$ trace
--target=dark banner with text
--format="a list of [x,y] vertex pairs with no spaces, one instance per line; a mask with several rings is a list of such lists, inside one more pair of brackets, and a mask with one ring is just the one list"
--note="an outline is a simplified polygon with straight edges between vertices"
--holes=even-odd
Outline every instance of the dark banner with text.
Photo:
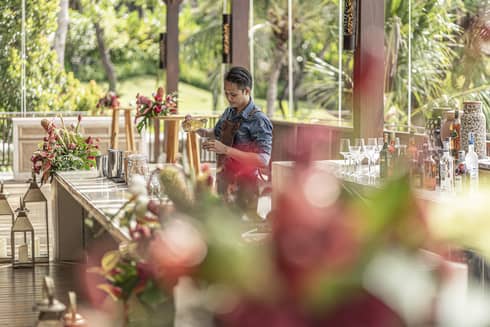
[[229,14],[223,14],[222,38],[222,57],[223,63],[227,64],[232,62],[232,16]]
[[357,17],[357,0],[344,0],[344,5],[343,28],[343,49],[349,51],[355,50],[356,44],[356,39]]
[[160,49],[159,66],[160,69],[165,69],[167,65],[167,34],[165,33],[160,33],[159,48]]

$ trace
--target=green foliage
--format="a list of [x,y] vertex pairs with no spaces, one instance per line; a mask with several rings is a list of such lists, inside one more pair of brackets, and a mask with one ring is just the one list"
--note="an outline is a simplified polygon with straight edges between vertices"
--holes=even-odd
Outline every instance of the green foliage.
[[[91,103],[92,99],[99,91],[95,85],[90,88],[81,88],[78,80],[70,73],[66,74],[57,62],[56,53],[50,49],[50,37],[56,29],[56,18],[58,1],[52,0],[41,0],[37,1],[26,1],[26,75],[27,111],[56,111],[61,110],[80,111],[87,110],[94,106],[96,102]],[[0,111],[20,111],[20,100],[21,96],[20,85],[22,64],[20,51],[21,47],[21,0],[5,0],[0,3],[0,69],[2,76],[0,83],[0,89],[9,91],[0,93]]]

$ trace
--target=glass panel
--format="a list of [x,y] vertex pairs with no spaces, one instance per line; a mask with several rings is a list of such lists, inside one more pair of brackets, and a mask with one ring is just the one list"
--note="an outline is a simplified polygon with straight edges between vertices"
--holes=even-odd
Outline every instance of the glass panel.
[[[252,46],[253,60],[252,68],[255,79],[255,98],[262,107],[276,118],[283,119],[294,119],[318,122],[320,121],[338,124],[340,119],[342,124],[352,126],[352,54],[344,54],[339,51],[340,37],[339,18],[343,13],[338,0],[316,0],[310,1],[283,0],[275,2],[263,1],[254,1],[253,25],[250,32],[253,40]],[[293,19],[293,53],[292,57],[293,77],[293,110],[289,104],[288,4],[292,5]],[[342,56],[342,64],[338,59]]]
[[488,2],[469,0],[458,1],[416,0],[405,1],[390,0],[385,2],[385,33],[386,55],[385,80],[385,126],[391,129],[406,131],[410,130],[422,131],[427,119],[432,117],[438,107],[462,108],[461,103],[465,100],[483,100],[486,115],[490,117],[489,110],[490,98],[488,77],[489,73],[489,54]]

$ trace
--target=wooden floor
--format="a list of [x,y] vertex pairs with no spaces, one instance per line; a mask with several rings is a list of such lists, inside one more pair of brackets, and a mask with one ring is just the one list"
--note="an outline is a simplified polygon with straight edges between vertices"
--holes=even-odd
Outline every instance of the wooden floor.
[[33,326],[37,319],[38,313],[33,310],[33,307],[36,302],[42,299],[43,295],[42,289],[44,276],[48,275],[54,278],[56,294],[56,298],[65,304],[68,304],[68,291],[76,291],[80,302],[83,303],[83,292],[81,292],[78,274],[78,266],[71,264],[55,264],[37,264],[34,269],[24,268],[13,269],[10,265],[4,265],[0,266],[0,326],[17,326],[22,327]]

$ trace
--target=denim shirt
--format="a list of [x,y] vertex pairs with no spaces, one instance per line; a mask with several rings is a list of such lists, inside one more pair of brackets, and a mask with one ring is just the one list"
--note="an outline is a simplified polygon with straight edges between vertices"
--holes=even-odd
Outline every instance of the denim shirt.
[[258,153],[265,166],[269,165],[272,147],[272,124],[269,118],[261,111],[256,111],[254,114],[250,115],[254,108],[258,109],[255,105],[252,98],[246,108],[239,114],[235,108],[228,107],[220,117],[214,129],[214,133],[217,139],[220,139],[221,133],[222,125],[225,120],[238,121],[242,116],[243,119],[237,132],[235,135],[233,147],[242,151]]

